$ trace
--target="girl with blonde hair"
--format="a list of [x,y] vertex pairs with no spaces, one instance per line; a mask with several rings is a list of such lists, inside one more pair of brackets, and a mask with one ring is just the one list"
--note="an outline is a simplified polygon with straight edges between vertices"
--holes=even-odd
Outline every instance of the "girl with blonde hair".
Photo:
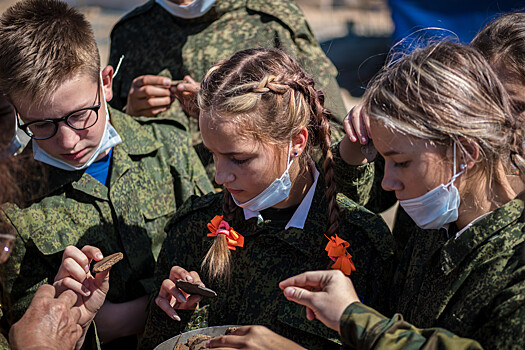
[[[394,264],[390,233],[382,219],[337,193],[334,182],[333,159],[330,149],[329,111],[323,107],[323,96],[294,60],[277,49],[252,49],[241,51],[210,69],[203,81],[199,92],[200,126],[204,144],[213,154],[217,172],[214,180],[225,188],[223,192],[189,200],[167,227],[168,235],[159,256],[156,270],[157,282],[161,287],[155,305],[151,305],[142,345],[146,349],[183,331],[201,296],[184,294],[176,286],[176,281],[180,279],[204,285],[216,291],[218,297],[204,300],[199,306],[208,305],[208,325],[241,324],[261,324],[312,349],[338,348],[335,332],[329,331],[320,324],[305,324],[302,308],[286,301],[277,286],[280,280],[307,270],[337,268],[351,276],[361,297],[383,310],[388,286]],[[308,154],[318,145],[322,153],[322,171],[318,169]]]

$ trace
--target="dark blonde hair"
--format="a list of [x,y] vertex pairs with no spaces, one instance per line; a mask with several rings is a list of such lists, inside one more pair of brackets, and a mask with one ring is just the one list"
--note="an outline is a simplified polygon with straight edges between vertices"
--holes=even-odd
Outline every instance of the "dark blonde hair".
[[467,160],[469,156],[460,142],[462,139],[479,145],[481,156],[475,170],[487,178],[491,184],[502,179],[492,178],[499,161],[510,171],[511,162],[518,168],[523,179],[525,175],[525,168],[523,144],[524,140],[523,124],[518,115],[513,115],[508,94],[484,57],[475,48],[450,42],[441,42],[416,51],[396,61],[388,63],[371,83],[364,96],[364,107],[371,119],[380,121],[390,128],[400,133],[428,140],[434,144],[448,146],[455,142]]
[[[210,69],[202,81],[198,99],[201,114],[210,118],[210,122],[227,121],[233,123],[240,134],[253,137],[260,142],[276,146],[284,146],[305,127],[309,134],[306,150],[299,158],[301,169],[307,169],[309,149],[320,145],[324,158],[323,168],[327,187],[326,197],[329,204],[330,227],[328,234],[338,233],[339,208],[336,199],[336,193],[333,170],[333,156],[330,150],[330,130],[329,121],[332,115],[324,106],[324,95],[315,89],[313,79],[309,77],[293,59],[278,49],[250,49],[237,52],[228,59],[220,62]],[[230,268],[230,255],[225,235],[219,235],[205,257],[202,266],[208,269],[210,278],[228,277]],[[237,208],[229,192],[225,190],[223,209],[224,220],[231,221]]]
[[70,78],[75,74],[86,74],[94,81],[98,81],[100,66],[100,58],[93,31],[89,23],[82,14],[62,1],[52,0],[23,0],[8,8],[3,14],[0,19],[0,88],[3,93],[12,98],[19,95],[33,99],[24,103],[31,103],[46,100],[54,93],[64,79]]

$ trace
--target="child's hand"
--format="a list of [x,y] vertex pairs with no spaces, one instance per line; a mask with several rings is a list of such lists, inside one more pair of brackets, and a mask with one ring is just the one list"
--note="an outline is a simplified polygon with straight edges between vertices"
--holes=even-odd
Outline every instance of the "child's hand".
[[187,114],[193,118],[198,119],[199,115],[199,110],[197,102],[197,94],[200,89],[200,83],[196,82],[189,76],[185,76],[184,79],[187,83],[181,83],[171,88],[171,91],[180,102],[183,109]]
[[327,270],[325,271],[309,271],[280,282],[279,286],[283,291],[286,298],[297,303],[307,307],[307,318],[310,320],[317,319],[324,323],[327,327],[331,328],[339,332],[341,316],[348,305],[359,301],[357,294],[350,279],[338,270]]
[[263,326],[245,326],[239,328],[231,333],[231,335],[225,335],[214,338],[207,343],[207,348],[226,349],[261,350],[283,349],[292,350],[304,350],[304,348],[290,340],[275,333]]
[[133,116],[154,116],[168,109],[173,101],[172,94],[170,90],[171,84],[171,79],[163,76],[146,75],[137,77],[133,81],[128,96],[126,108],[126,113]]
[[180,321],[180,318],[175,310],[176,309],[195,309],[198,303],[203,297],[199,295],[191,295],[185,293],[176,287],[176,280],[183,280],[205,286],[201,280],[197,272],[193,271],[189,272],[179,266],[175,266],[171,269],[169,278],[164,280],[158,295],[155,300],[156,304],[168,315],[175,320]]
[[73,246],[68,246],[64,251],[62,259],[62,263],[55,278],[54,286],[57,292],[57,296],[66,291],[71,290],[77,294],[78,298],[77,305],[81,312],[79,323],[84,330],[88,327],[105,300],[109,287],[109,269],[97,274],[94,278],[89,270],[90,262],[93,260],[99,261],[104,257],[98,248],[91,246],[85,246],[80,250]]

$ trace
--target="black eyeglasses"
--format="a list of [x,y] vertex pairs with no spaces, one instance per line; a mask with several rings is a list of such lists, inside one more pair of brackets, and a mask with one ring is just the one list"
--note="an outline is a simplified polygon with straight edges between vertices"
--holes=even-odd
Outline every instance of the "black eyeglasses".
[[83,130],[92,127],[98,120],[98,113],[101,106],[100,95],[100,83],[97,90],[98,104],[92,107],[87,107],[74,111],[63,117],[55,119],[47,119],[34,121],[24,124],[20,124],[21,117],[15,106],[15,111],[17,119],[18,127],[33,139],[40,140],[48,139],[54,136],[58,130],[58,123],[64,121],[70,128],[77,130]]

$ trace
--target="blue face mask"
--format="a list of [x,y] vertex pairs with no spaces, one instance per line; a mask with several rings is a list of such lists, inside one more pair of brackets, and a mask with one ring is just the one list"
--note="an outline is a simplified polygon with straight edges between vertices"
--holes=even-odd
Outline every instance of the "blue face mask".
[[178,5],[168,0],[156,0],[156,2],[173,16],[182,18],[186,19],[190,19],[197,18],[202,16],[211,9],[216,0],[195,0],[191,3],[187,5]]
[[233,199],[237,206],[253,212],[257,212],[271,207],[285,200],[289,196],[292,184],[290,178],[289,171],[294,159],[293,157],[290,161],[291,141],[288,152],[288,161],[286,169],[280,178],[276,179],[262,192],[245,203],[240,203],[232,196]]
[[33,155],[34,159],[63,170],[70,171],[76,171],[85,169],[91,165],[101,153],[122,142],[122,140],[117,132],[109,122],[109,115],[108,108],[105,97],[104,89],[102,87],[103,100],[105,105],[106,117],[106,123],[104,133],[96,150],[86,163],[80,166],[74,166],[60,159],[53,157],[46,152],[34,141],[32,142],[33,150]]
[[454,175],[448,183],[439,186],[419,197],[407,200],[400,200],[399,203],[401,206],[420,228],[427,229],[438,229],[449,223],[455,222],[458,218],[458,211],[460,203],[460,195],[453,183],[457,177],[464,173],[466,166],[463,164],[460,166],[462,170],[456,174],[456,143],[454,143]]

